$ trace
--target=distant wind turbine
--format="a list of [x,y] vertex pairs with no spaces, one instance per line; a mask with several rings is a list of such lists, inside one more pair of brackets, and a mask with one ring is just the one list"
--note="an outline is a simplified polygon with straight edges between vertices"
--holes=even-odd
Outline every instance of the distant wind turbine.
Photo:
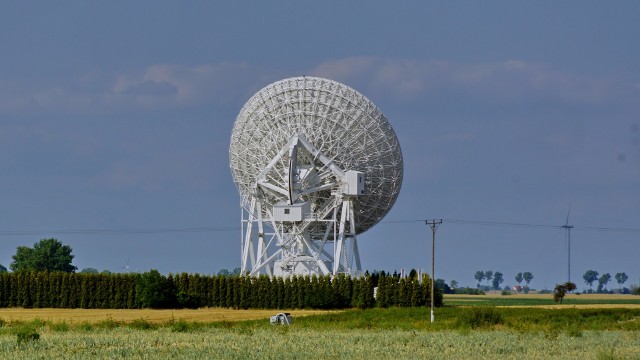
[[128,258],[125,266],[124,266],[120,268],[125,270],[125,272],[129,272],[130,268],[129,264],[130,262],[130,258]]
[[571,203],[570,205],[567,214],[566,220],[564,225],[561,227],[565,229],[565,236],[567,243],[568,254],[567,263],[567,270],[568,276],[567,281],[570,282],[571,280],[571,239],[570,235],[571,233],[571,229],[575,226],[569,225],[569,216],[571,208]]

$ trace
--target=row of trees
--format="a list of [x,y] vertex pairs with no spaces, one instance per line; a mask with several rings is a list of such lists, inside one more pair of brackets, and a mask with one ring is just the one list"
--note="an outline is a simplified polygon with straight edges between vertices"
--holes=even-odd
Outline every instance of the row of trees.
[[474,277],[478,282],[477,288],[480,288],[482,281],[486,279],[487,283],[491,283],[492,287],[488,285],[489,288],[498,289],[500,288],[500,284],[504,281],[502,272],[497,271],[494,273],[491,269],[486,271],[477,271]]
[[[583,277],[585,284],[589,285],[591,291],[593,291],[592,288],[594,282],[598,280],[598,284],[596,292],[600,293],[603,292],[608,292],[606,287],[612,277],[609,273],[605,273],[601,275],[595,270],[589,270],[584,273]],[[623,272],[619,272],[615,274],[615,278],[621,288],[624,283],[628,280],[628,276]]]
[[[480,270],[475,273],[474,277],[478,282],[477,287],[480,288],[483,280],[487,280],[487,288],[492,289],[498,290],[501,288],[501,284],[504,282],[503,273],[496,271],[489,270],[485,271],[480,271]],[[534,277],[531,272],[519,272],[515,277],[516,281],[520,286],[523,280],[526,282],[525,288],[528,288],[529,284]]]
[[[353,278],[342,274],[332,278],[328,276],[259,277],[189,274],[185,273],[165,276],[153,270],[145,273],[111,274],[95,274],[60,272],[37,272],[33,271],[5,272],[0,274],[0,307],[52,308],[177,308],[220,307],[242,309],[258,308],[279,309],[309,308],[332,309],[356,307],[363,308],[396,306],[417,307],[430,305],[430,280],[426,275],[423,282],[410,278],[400,279],[386,275],[377,278],[377,295],[374,299],[374,282],[371,276]],[[442,293],[438,291],[434,294],[436,307],[442,305]]]

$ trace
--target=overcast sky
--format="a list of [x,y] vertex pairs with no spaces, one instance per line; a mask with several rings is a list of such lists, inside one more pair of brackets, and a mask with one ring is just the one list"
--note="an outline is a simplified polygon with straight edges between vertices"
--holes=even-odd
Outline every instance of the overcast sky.
[[[636,1],[457,2],[291,1],[217,2],[210,1],[8,2],[0,6],[0,263],[8,267],[18,245],[32,245],[44,237],[55,237],[73,248],[75,266],[120,271],[127,264],[136,271],[213,273],[240,265],[239,200],[228,166],[229,139],[236,115],[251,95],[275,80],[304,74],[326,77],[351,86],[369,98],[383,111],[398,135],[405,162],[404,183],[398,200],[384,221],[360,237],[359,245],[365,269],[430,268],[431,233],[422,220],[436,218],[482,222],[563,225],[571,205],[572,243],[572,279],[583,289],[582,273],[590,269],[603,273],[627,272],[629,285],[639,283],[640,216],[640,4]],[[445,220],[436,236],[436,277],[475,287],[474,273],[479,269],[504,272],[505,285],[513,285],[516,272],[533,272],[532,288],[550,288],[567,278],[567,249],[563,229],[467,224]],[[117,230],[72,233],[53,230]],[[156,233],[135,233],[129,229],[152,229]],[[191,231],[198,227],[217,231]]]

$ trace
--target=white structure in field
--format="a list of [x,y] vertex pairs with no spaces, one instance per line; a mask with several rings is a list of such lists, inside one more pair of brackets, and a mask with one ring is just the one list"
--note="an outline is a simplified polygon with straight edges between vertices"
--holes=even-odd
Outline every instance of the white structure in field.
[[232,175],[241,197],[242,216],[241,251],[241,273],[274,275],[360,273],[361,267],[358,249],[357,236],[372,227],[387,214],[399,194],[403,173],[403,161],[400,146],[392,128],[380,110],[370,101],[352,88],[334,81],[315,77],[295,77],[273,83],[256,93],[242,108],[234,124],[229,151]]

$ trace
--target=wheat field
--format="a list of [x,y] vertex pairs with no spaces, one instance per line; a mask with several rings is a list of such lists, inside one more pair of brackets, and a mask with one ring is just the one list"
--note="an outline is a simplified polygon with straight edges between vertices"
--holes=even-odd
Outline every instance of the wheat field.
[[64,321],[70,324],[85,323],[96,323],[108,320],[127,323],[132,321],[141,319],[151,323],[164,323],[174,320],[182,320],[192,322],[214,322],[231,321],[229,322],[248,320],[265,319],[280,312],[289,312],[294,317],[316,314],[324,314],[330,312],[325,310],[237,310],[222,308],[183,309],[163,310],[141,309],[54,309],[48,308],[40,309],[4,308],[0,311],[0,319],[7,321],[30,321],[36,319],[53,322],[60,322]]

